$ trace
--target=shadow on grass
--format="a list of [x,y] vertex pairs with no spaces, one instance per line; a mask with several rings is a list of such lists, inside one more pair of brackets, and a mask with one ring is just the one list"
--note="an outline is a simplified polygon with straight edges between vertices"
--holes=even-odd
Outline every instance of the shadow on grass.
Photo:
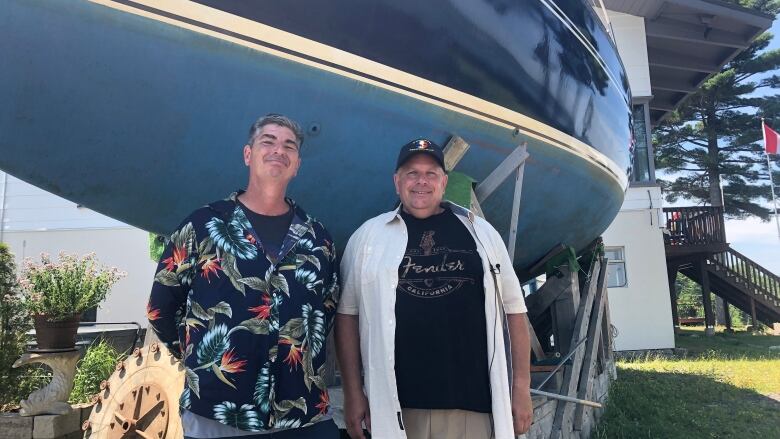
[[769,335],[756,335],[745,332],[726,333],[722,331],[710,337],[704,336],[703,331],[689,330],[683,330],[675,338],[676,347],[687,350],[687,358],[711,358],[713,350],[720,358],[742,358],[750,360],[769,359],[780,359],[780,337]]
[[592,437],[599,438],[780,438],[780,402],[755,392],[720,382],[707,376],[689,374],[619,369],[618,378],[612,385],[605,413]]

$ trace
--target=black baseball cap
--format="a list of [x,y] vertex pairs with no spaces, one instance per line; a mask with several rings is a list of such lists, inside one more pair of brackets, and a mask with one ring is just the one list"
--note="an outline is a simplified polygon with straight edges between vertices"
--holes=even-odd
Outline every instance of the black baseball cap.
[[444,170],[444,155],[442,149],[435,143],[429,140],[422,138],[412,141],[402,146],[397,160],[396,171],[410,158],[414,155],[420,153],[424,153],[430,155]]

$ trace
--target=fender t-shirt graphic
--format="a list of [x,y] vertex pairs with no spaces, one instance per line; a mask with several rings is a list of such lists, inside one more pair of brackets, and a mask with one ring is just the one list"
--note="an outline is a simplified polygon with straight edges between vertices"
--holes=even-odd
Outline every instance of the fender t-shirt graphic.
[[431,230],[422,232],[422,237],[417,248],[408,248],[401,263],[399,273],[399,289],[411,295],[422,298],[437,298],[451,293],[458,290],[466,284],[473,287],[475,283],[473,267],[466,273],[466,263],[479,264],[480,260],[475,249],[452,249],[446,246],[436,245],[435,236],[437,231]]
[[407,248],[398,269],[399,278],[396,293],[396,343],[395,368],[399,399],[403,408],[436,409],[456,409],[489,412],[491,407],[487,361],[487,344],[482,262],[471,234],[453,212],[448,209],[441,213],[421,220],[401,211],[408,233]]

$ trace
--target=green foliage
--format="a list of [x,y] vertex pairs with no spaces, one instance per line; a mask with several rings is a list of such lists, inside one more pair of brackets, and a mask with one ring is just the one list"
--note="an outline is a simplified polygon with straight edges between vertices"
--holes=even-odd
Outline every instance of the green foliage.
[[[749,47],[707,80],[678,110],[656,127],[652,136],[656,154],[656,168],[664,172],[672,178],[659,180],[669,202],[675,202],[680,199],[692,200],[698,204],[721,205],[721,181],[726,215],[733,218],[758,217],[767,221],[771,211],[760,204],[771,199],[760,121],[763,116],[771,126],[780,127],[780,95],[763,93],[780,88],[780,76],[769,73],[780,67],[780,49],[766,50],[773,36],[767,32],[755,39]],[[740,1],[762,10],[776,11],[778,7],[776,1]]]
[[153,262],[157,263],[161,258],[165,248],[165,239],[163,236],[157,235],[153,233],[149,233],[149,244],[150,258]]
[[[704,309],[702,301],[702,297],[701,286],[681,273],[678,273],[675,285],[678,296],[678,315],[680,318],[689,317],[704,317]],[[729,311],[731,318],[732,327],[744,327],[749,323],[750,319],[748,314],[730,304]],[[717,296],[711,295],[714,304]],[[722,324],[725,322],[717,322]]]
[[62,319],[98,306],[105,299],[113,284],[127,274],[114,267],[109,268],[99,264],[94,254],[89,254],[82,257],[60,253],[58,262],[52,262],[48,255],[42,253],[40,263],[35,263],[30,260],[25,260],[20,284],[25,295],[24,303],[31,314],[47,315],[54,319]]
[[31,329],[31,324],[21,297],[16,278],[16,268],[13,255],[6,244],[0,242],[0,412],[17,407],[20,400],[25,398],[34,390],[41,387],[49,381],[51,374],[49,370],[43,367],[35,366],[30,366],[19,368],[12,368],[13,363],[25,352],[27,340],[26,332]]
[[102,381],[108,379],[115,370],[116,364],[124,358],[124,354],[120,353],[104,340],[92,344],[88,349],[84,357],[78,364],[73,389],[70,396],[70,402],[75,403],[80,403],[89,402],[92,396],[99,392],[99,386]]
[[699,285],[679,272],[675,284],[678,294],[678,313],[679,317],[704,317],[704,312],[702,302],[702,298],[701,289]]
[[774,16],[776,14],[780,11],[780,3],[776,0],[722,0],[727,3],[731,3],[737,5],[750,9]]

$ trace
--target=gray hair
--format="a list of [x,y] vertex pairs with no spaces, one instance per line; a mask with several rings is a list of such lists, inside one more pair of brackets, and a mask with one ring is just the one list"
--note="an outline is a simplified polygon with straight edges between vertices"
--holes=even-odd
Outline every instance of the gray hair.
[[297,140],[298,140],[299,148],[302,147],[304,139],[303,131],[297,122],[283,115],[270,113],[264,116],[263,116],[253,123],[249,131],[248,145],[253,145],[255,139],[259,134],[262,128],[267,125],[273,124],[288,128],[293,132]]

